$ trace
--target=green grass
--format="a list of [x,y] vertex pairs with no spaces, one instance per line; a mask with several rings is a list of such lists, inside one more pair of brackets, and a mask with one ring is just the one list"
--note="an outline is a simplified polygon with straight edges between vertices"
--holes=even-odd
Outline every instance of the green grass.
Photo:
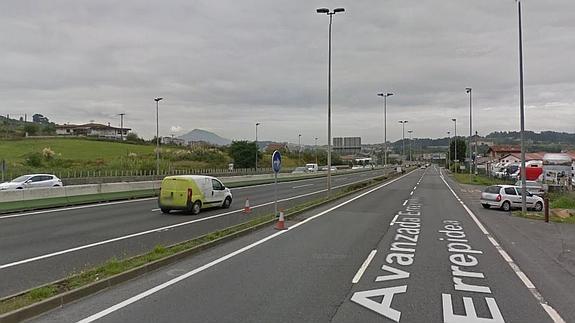
[[146,154],[153,155],[155,146],[151,145],[140,145],[124,143],[72,138],[47,138],[43,139],[34,139],[4,140],[0,141],[0,152],[3,152],[1,158],[5,159],[9,162],[22,162],[26,155],[35,152],[41,152],[43,148],[49,147],[57,154],[61,154],[61,158],[75,160],[95,161],[99,159],[104,160],[108,160],[117,158],[121,156],[126,156],[130,153],[136,153],[137,155]]
[[570,192],[566,193],[554,193],[550,194],[550,207],[552,208],[571,209],[575,209],[575,192]]
[[471,179],[469,173],[454,173],[453,176],[457,182],[462,184],[466,184],[486,186],[502,184],[509,184],[510,182],[505,180],[496,178],[488,177],[481,175],[471,175]]
[[[545,221],[544,220],[544,213],[542,212],[530,212],[524,213],[521,211],[514,211],[513,210],[512,215],[528,219]],[[573,216],[567,218],[563,218],[554,216],[550,216],[550,222],[563,223],[575,224],[575,217]]]

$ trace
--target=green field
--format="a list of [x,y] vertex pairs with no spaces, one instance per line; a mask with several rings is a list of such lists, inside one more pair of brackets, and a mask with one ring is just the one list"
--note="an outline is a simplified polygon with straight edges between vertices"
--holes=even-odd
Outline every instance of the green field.
[[0,141],[0,159],[4,159],[8,162],[23,162],[27,155],[31,153],[40,152],[45,148],[49,148],[55,152],[60,158],[74,160],[109,160],[124,156],[128,156],[129,153],[136,153],[137,155],[146,154],[153,155],[155,146],[149,145],[141,145],[104,141],[82,139],[70,138],[51,138],[47,139],[26,139],[4,140]]

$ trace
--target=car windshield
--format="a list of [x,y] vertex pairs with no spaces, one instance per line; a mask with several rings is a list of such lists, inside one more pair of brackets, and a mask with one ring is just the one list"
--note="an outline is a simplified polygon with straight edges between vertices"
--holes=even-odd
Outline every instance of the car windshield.
[[11,182],[15,182],[13,183],[20,182],[24,182],[31,178],[33,176],[31,175],[24,175],[19,177],[18,177],[12,180]]

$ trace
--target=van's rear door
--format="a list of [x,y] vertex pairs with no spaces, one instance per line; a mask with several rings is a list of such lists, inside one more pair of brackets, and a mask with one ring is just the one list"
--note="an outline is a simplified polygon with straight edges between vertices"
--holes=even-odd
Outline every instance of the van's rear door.
[[162,205],[179,207],[183,207],[187,206],[187,193],[189,185],[189,180],[185,179],[177,178],[167,178],[162,182],[160,200]]

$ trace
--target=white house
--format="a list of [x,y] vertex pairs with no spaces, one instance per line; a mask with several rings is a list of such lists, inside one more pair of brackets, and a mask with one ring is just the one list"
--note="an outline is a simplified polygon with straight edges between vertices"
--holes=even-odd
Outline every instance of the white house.
[[63,125],[56,125],[56,134],[64,136],[90,136],[103,138],[120,139],[123,135],[124,140],[131,129],[129,128],[118,128],[107,125],[92,123],[80,125],[67,124]]

